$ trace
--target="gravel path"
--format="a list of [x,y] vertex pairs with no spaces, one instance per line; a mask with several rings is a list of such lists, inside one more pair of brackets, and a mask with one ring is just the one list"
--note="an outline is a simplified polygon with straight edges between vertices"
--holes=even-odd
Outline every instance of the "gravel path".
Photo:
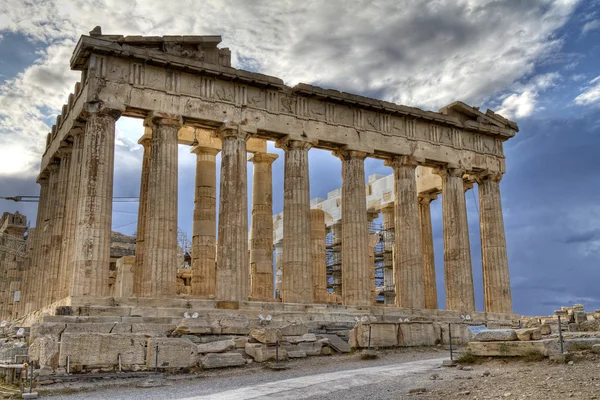
[[433,369],[437,369],[443,358],[447,358],[447,351],[435,348],[424,349],[404,349],[381,351],[378,358],[374,360],[361,360],[359,354],[308,358],[288,362],[289,370],[273,371],[258,364],[251,365],[247,367],[222,370],[202,371],[196,374],[176,375],[167,375],[148,379],[108,380],[85,384],[75,383],[55,384],[51,389],[62,391],[42,398],[61,399],[132,399],[220,399],[268,398],[287,399],[305,398],[324,399],[386,399],[395,392],[394,398],[398,398],[399,393],[405,394],[412,388],[425,384]]

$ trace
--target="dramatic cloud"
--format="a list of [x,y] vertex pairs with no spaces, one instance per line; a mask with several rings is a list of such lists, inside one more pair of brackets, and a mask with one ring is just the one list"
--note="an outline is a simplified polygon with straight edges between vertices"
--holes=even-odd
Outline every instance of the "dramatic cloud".
[[582,33],[587,33],[587,32],[600,29],[600,19],[595,19],[597,20],[588,21],[590,22],[585,23],[582,29]]
[[501,105],[496,111],[507,118],[522,118],[530,116],[534,110],[539,97],[540,92],[555,85],[560,76],[557,72],[537,76],[532,79],[526,84],[516,88],[516,93],[504,96]]
[[33,173],[53,117],[61,108],[79,75],[68,70],[69,58],[77,38],[99,24],[105,33],[158,35],[167,34],[222,34],[225,44],[232,48],[234,65],[281,77],[289,84],[304,82],[373,96],[400,103],[436,109],[458,99],[475,104],[491,101],[495,94],[504,94],[502,109],[514,116],[529,116],[535,107],[538,88],[522,80],[533,71],[536,61],[546,59],[556,52],[564,41],[555,33],[567,20],[577,2],[565,0],[547,0],[536,2],[501,1],[483,2],[474,0],[422,2],[365,1],[289,2],[254,1],[242,3],[231,1],[171,1],[168,7],[157,7],[153,0],[127,1],[105,0],[100,8],[99,2],[87,1],[70,2],[61,0],[24,2],[9,0],[0,5],[0,30],[22,35],[45,46],[36,63],[0,86],[0,148],[20,150],[24,157],[3,158],[0,174]]
[[583,92],[574,99],[574,102],[579,105],[591,105],[600,102],[600,75],[589,82],[589,85],[584,88]]

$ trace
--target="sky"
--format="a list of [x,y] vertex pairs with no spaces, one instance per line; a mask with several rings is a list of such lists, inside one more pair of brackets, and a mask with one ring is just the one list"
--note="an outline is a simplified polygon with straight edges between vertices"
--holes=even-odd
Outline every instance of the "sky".
[[[600,309],[600,12],[600,0],[546,0],[350,1],[344,0],[310,1],[170,1],[159,7],[151,0],[3,0],[0,4],[0,196],[39,194],[36,178],[46,135],[80,75],[69,69],[69,58],[79,37],[100,24],[104,33],[130,35],[222,35],[222,46],[231,48],[233,67],[277,76],[290,86],[301,82],[346,91],[434,111],[456,100],[491,109],[519,123],[520,131],[504,145],[507,169],[501,185],[514,311],[526,315],[548,315],[561,306],[580,302],[588,310]],[[141,120],[121,118],[117,124],[114,196],[139,196],[142,149],[136,142],[143,132]],[[314,149],[309,152],[311,197],[323,197],[341,185],[341,162],[329,152]],[[187,146],[179,146],[179,226],[191,236],[195,160]],[[483,310],[483,299],[477,190],[466,193],[477,309]],[[440,307],[444,304],[441,200],[431,203]],[[113,229],[130,235],[136,230],[137,204],[114,202]],[[269,150],[281,155],[273,165],[273,213],[283,210],[283,154],[270,143]],[[36,205],[0,200],[0,211],[21,211],[35,224]],[[366,175],[393,173],[380,160],[366,160]]]

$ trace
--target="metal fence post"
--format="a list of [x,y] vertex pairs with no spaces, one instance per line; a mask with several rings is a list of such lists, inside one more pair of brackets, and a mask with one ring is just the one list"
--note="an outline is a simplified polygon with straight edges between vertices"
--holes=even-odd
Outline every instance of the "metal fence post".
[[158,360],[159,348],[158,344],[156,344],[155,349],[155,373],[159,372],[158,371]]
[[563,340],[562,330],[561,319],[560,315],[558,315],[558,322],[559,338],[561,354],[563,354],[564,353]]

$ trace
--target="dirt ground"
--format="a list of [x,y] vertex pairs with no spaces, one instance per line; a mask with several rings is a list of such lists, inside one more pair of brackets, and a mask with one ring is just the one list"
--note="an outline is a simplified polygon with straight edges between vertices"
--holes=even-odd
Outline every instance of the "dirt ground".
[[409,395],[411,397],[435,400],[440,399],[526,399],[530,400],[565,399],[569,398],[578,399],[600,399],[600,356],[592,354],[579,354],[575,356],[572,364],[560,364],[552,363],[546,359],[539,361],[526,361],[513,359],[493,360],[486,359],[462,369],[458,368],[444,368],[441,373],[432,374],[425,393]]

